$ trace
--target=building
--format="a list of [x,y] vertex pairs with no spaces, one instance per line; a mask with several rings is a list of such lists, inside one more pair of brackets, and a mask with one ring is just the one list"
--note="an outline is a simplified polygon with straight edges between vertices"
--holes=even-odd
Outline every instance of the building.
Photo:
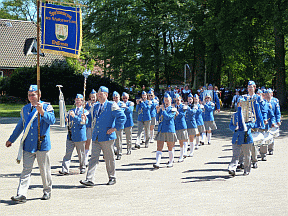
[[[37,62],[37,26],[34,22],[30,21],[0,19],[0,77],[12,76],[11,75],[16,68],[36,66]],[[65,62],[65,58],[60,55],[45,53],[40,53],[40,66],[49,65],[56,61]]]

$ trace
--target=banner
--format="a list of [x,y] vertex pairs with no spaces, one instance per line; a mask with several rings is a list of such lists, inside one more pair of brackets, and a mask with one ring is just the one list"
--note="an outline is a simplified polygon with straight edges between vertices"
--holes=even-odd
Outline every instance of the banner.
[[82,18],[81,9],[77,8],[51,4],[47,3],[42,3],[42,35],[41,52],[46,53],[60,54],[68,57],[79,58],[82,44]]

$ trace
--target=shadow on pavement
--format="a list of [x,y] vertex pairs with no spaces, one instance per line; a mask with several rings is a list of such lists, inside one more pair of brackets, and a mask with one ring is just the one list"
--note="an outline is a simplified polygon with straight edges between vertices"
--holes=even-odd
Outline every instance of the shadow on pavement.
[[[11,206],[24,204],[26,203],[21,203],[10,200],[0,200],[0,204],[3,204],[1,203],[8,205],[6,206]],[[39,200],[42,198],[34,198],[32,199],[27,199],[27,201]]]
[[189,181],[182,181],[182,183],[189,183],[196,182],[211,181],[226,181],[227,179],[234,178],[228,175],[223,175],[221,176],[206,176],[200,177],[202,176],[196,177],[186,177],[181,179],[186,180],[193,179]]

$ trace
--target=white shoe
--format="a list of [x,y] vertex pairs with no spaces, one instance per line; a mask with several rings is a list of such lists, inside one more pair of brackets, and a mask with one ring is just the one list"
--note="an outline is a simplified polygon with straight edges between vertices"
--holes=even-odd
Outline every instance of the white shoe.
[[184,161],[184,158],[179,158],[178,161],[180,163]]
[[193,157],[194,153],[191,153],[190,152],[189,157]]

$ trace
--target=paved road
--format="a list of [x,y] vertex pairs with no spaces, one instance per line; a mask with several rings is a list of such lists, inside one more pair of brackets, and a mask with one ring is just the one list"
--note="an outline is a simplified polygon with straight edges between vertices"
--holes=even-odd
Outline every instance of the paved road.
[[[28,192],[28,201],[24,204],[14,204],[10,199],[11,195],[16,195],[16,191],[22,166],[17,164],[15,160],[17,155],[19,140],[9,149],[3,146],[17,123],[17,118],[0,118],[0,144],[0,215],[71,215],[198,215],[251,215],[256,216],[277,215],[281,216],[288,215],[287,165],[288,119],[283,120],[281,135],[276,141],[276,146],[274,156],[268,156],[268,162],[259,161],[259,169],[253,169],[249,176],[243,176],[243,172],[237,172],[235,178],[228,176],[227,167],[231,159],[232,150],[231,143],[232,132],[228,128],[230,117],[230,112],[222,112],[216,115],[216,121],[218,128],[212,136],[212,145],[201,146],[195,153],[194,158],[186,158],[183,163],[175,163],[173,168],[166,168],[165,164],[168,160],[167,146],[164,152],[160,170],[153,170],[152,165],[155,161],[156,143],[152,143],[147,149],[133,150],[131,155],[123,155],[122,160],[116,163],[117,184],[112,186],[105,186],[108,180],[104,160],[101,161],[96,172],[96,186],[92,188],[86,188],[79,184],[79,180],[85,179],[85,175],[79,175],[76,151],[74,152],[71,169],[72,175],[66,176],[58,176],[65,150],[66,129],[58,126],[59,122],[51,128],[52,148],[51,152],[53,187],[52,198],[48,201],[41,201],[42,191],[42,185],[38,167],[36,162],[32,175],[30,188]],[[176,158],[180,155],[178,142],[176,148]],[[137,129],[135,126],[133,136],[135,142]],[[124,145],[124,154],[126,151],[126,145]]]

